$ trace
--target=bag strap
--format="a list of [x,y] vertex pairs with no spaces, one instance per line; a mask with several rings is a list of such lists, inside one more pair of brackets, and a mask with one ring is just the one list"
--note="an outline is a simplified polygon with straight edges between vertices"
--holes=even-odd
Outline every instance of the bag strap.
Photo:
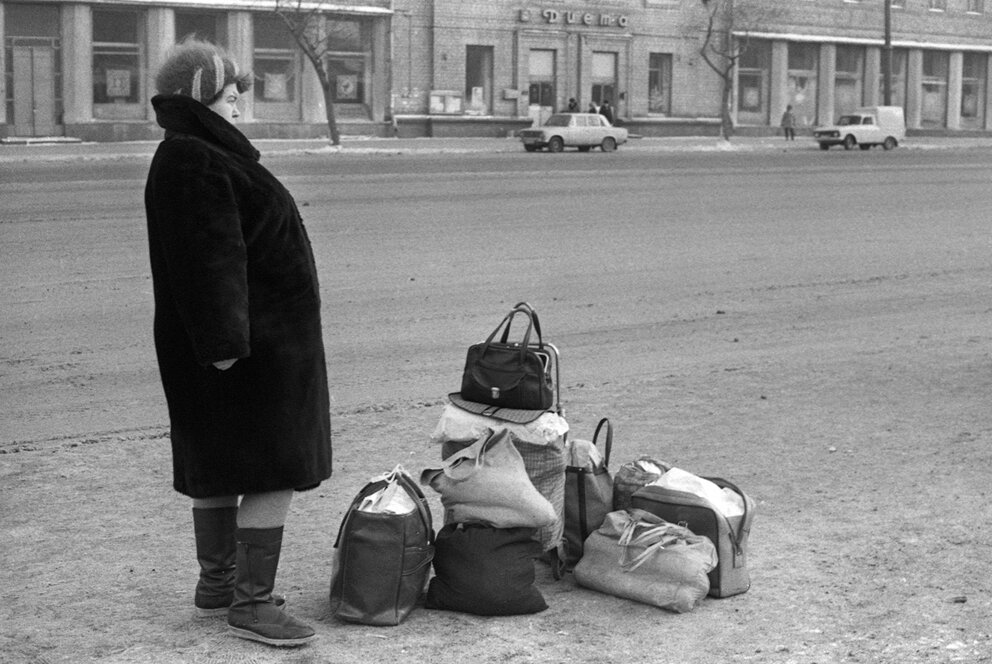
[[[539,319],[536,311],[528,302],[518,302],[513,308],[511,313],[519,311],[527,314],[533,324],[534,330],[537,334],[539,347],[543,346],[541,329]],[[506,343],[509,336],[510,325],[507,325],[501,338],[501,342]],[[510,322],[512,323],[512,318]]]
[[736,534],[728,518],[727,520],[729,529],[732,535],[731,539],[735,547],[735,552],[739,555],[742,551],[742,543],[745,533],[745,527],[748,521],[748,500],[744,492],[737,487],[734,483],[719,477],[704,477],[703,479],[709,480],[721,488],[728,488],[741,496],[744,511],[739,528],[738,528]]
[[613,428],[611,423],[608,418],[602,418],[599,422],[595,430],[592,442],[594,446],[596,445],[599,433],[603,426],[606,425],[605,456],[605,462],[604,467],[608,468],[610,460],[613,436]]
[[[481,355],[485,356],[500,330],[503,329],[503,333],[499,343],[506,343],[508,338],[509,330],[512,323],[512,319],[516,314],[521,313],[525,315],[528,319],[528,325],[522,341],[520,345],[520,358],[521,364],[523,364],[526,351],[529,345],[532,331],[534,324],[533,312],[527,309],[520,308],[511,310],[501,321],[487,338],[483,344]],[[538,333],[538,346],[543,349],[543,343]]]

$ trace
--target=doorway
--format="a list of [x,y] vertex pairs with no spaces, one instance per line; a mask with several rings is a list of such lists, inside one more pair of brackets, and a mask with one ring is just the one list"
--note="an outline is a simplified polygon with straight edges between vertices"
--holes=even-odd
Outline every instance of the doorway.
[[15,46],[12,51],[13,83],[13,120],[15,136],[54,136],[56,129],[55,106],[55,49],[50,46]]
[[555,81],[556,77],[555,59],[556,51],[544,49],[531,49],[529,56],[529,100],[528,113],[535,126],[541,126],[554,113],[556,101]]

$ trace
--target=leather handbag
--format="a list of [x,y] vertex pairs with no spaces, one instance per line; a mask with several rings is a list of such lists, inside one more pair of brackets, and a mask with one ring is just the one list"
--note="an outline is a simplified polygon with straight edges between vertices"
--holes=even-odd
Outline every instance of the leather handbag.
[[[460,396],[465,400],[504,408],[530,410],[551,410],[555,405],[555,388],[552,374],[553,354],[543,341],[538,315],[528,303],[520,302],[506,315],[484,342],[469,347],[463,373]],[[520,342],[509,342],[509,334],[513,320],[517,315],[527,320],[527,327]]]
[[429,506],[423,493],[414,481],[400,466],[391,472],[371,481],[357,494],[346,513],[337,536],[330,592],[331,607],[335,617],[344,621],[372,625],[399,625],[414,608],[424,592],[434,553],[435,536]]
[[424,469],[420,479],[421,484],[429,485],[440,494],[445,511],[444,523],[478,523],[499,528],[512,528],[516,527],[543,528],[556,523],[558,516],[554,506],[538,490],[530,478],[521,454],[513,444],[510,432],[503,427],[445,458],[442,469]]

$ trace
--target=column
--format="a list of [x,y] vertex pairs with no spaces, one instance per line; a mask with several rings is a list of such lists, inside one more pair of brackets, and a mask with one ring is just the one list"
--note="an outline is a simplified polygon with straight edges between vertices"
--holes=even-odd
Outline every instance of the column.
[[830,124],[834,123],[835,105],[836,58],[836,45],[831,43],[825,43],[820,45],[819,56],[817,115],[817,124]]
[[984,114],[984,126],[985,130],[992,130],[992,54],[988,55],[985,76],[985,94],[983,114]]
[[[149,98],[158,92],[155,86],[155,78],[166,58],[168,51],[176,43],[174,9],[161,7],[154,7],[147,10],[146,19],[146,30],[147,34],[146,47],[147,51],[146,62],[146,97]],[[149,103],[147,110],[149,119],[155,119],[154,111]]]
[[[228,40],[227,49],[230,56],[243,70],[251,71],[253,67],[253,26],[251,13],[242,11],[233,11],[227,13],[227,32]],[[253,121],[253,104],[254,96],[253,92],[249,91],[241,97],[242,101],[240,122],[249,122]]]
[[907,61],[906,119],[907,128],[917,128],[921,127],[922,107],[922,65],[923,57],[921,49],[916,48],[908,50]]
[[383,122],[387,114],[387,106],[391,105],[390,90],[391,74],[388,63],[392,62],[390,33],[392,18],[381,18],[372,20],[371,48],[372,52],[370,69],[372,90],[371,99],[371,117],[374,122]]
[[65,4],[61,9],[62,29],[63,101],[64,111],[64,123],[69,134],[69,125],[93,122],[92,34],[92,14],[89,6],[78,4]]
[[770,122],[771,126],[778,126],[778,122],[790,101],[788,93],[788,42],[776,40],[772,42],[770,79],[769,90],[769,102]]
[[884,100],[883,95],[881,91],[883,86],[882,57],[881,48],[874,46],[870,46],[866,48],[865,59],[864,106],[872,106],[881,105]]
[[946,125],[948,129],[956,130],[961,128],[962,79],[963,73],[963,53],[959,51],[954,51],[949,54],[949,66],[947,86],[947,110]]
[[[7,72],[5,57],[6,52],[5,43],[5,34],[4,5],[0,2],[0,72]],[[7,105],[5,100],[7,99],[6,88],[6,76],[0,76],[0,100],[4,100],[4,103],[0,103],[0,124],[7,124],[6,109]]]

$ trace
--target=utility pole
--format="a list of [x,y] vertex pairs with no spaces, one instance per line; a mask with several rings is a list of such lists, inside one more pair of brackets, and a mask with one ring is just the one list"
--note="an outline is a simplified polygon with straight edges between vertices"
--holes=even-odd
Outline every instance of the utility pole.
[[891,83],[892,71],[892,54],[891,31],[891,0],[883,0],[884,6],[884,42],[881,61],[883,81],[883,103],[887,106],[891,105],[892,97],[892,87]]

